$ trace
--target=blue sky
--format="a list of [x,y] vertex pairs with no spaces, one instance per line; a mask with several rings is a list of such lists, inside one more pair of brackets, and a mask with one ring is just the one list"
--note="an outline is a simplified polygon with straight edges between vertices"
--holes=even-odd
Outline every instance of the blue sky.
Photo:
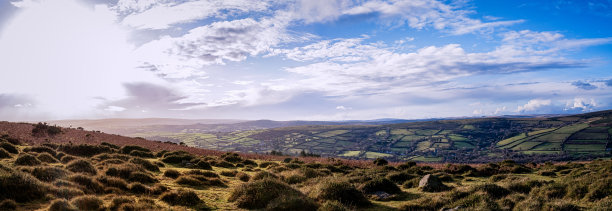
[[262,1],[237,0],[14,0],[0,2],[0,118],[8,120],[34,120],[100,118],[136,118],[149,117],[302,120],[338,120],[392,118],[418,119],[423,118],[558,113],[579,113],[612,108],[612,1],[516,1],[459,0],[455,1],[420,0],[368,1],[328,0]]

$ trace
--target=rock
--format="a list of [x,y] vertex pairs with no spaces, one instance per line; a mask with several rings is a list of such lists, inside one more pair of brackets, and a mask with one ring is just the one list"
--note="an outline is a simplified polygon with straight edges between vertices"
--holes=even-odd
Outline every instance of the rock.
[[373,200],[382,201],[387,201],[394,197],[394,195],[392,195],[383,191],[377,191],[372,194],[371,197]]
[[441,180],[435,176],[430,174],[427,174],[421,179],[419,183],[419,187],[422,191],[429,192],[437,192],[447,190],[449,189],[449,187],[443,184]]

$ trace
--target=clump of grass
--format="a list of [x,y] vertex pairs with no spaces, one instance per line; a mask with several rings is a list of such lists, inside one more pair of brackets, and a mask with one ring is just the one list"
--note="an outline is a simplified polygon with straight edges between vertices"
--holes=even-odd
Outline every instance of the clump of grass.
[[210,163],[201,159],[196,162],[195,163],[193,167],[194,168],[208,170],[212,170],[212,167]]
[[33,166],[39,165],[42,163],[36,157],[30,154],[22,154],[15,160],[14,165]]
[[62,187],[55,189],[53,192],[56,197],[61,198],[70,199],[74,197],[84,195],[85,193],[81,190],[75,188],[69,187]]
[[373,161],[373,165],[374,164],[378,166],[384,166],[388,165],[388,161],[382,158],[377,158]]
[[394,172],[387,175],[387,178],[392,181],[399,184],[403,184],[405,181],[418,177],[418,175],[414,174],[410,174],[406,172]]
[[102,154],[98,154],[92,157],[93,160],[102,161],[114,159],[122,160],[123,161],[127,161],[131,159],[131,156],[126,155],[122,154],[108,153],[100,153]]
[[42,152],[44,153],[40,153],[37,157],[37,159],[43,162],[48,163],[58,163],[59,161],[54,157],[50,154],[46,152]]
[[181,177],[181,173],[178,171],[173,169],[169,169],[164,172],[164,176],[167,177],[175,179],[179,177],[180,175]]
[[17,204],[14,200],[8,199],[6,199],[0,202],[0,210],[7,210],[5,211],[16,210],[17,208]]
[[236,153],[231,153],[229,152],[222,155],[221,154],[221,158],[225,161],[232,163],[239,163],[243,161],[244,160],[240,155]]
[[510,191],[498,185],[490,183],[486,183],[486,184],[477,185],[472,188],[472,191],[481,191],[485,193],[486,195],[497,199],[505,196],[511,193],[510,192]]
[[174,191],[165,193],[160,196],[160,200],[165,202],[171,205],[190,206],[194,206],[203,204],[203,202],[198,196],[196,193],[190,190],[185,190],[181,189],[181,190]]
[[83,195],[85,196],[80,196],[72,199],[70,202],[79,209],[82,210],[99,210],[104,207],[102,206],[104,205],[103,201],[96,196],[94,195]]
[[119,149],[121,148],[117,145],[106,142],[103,142],[99,144],[102,146],[106,146],[113,149]]
[[264,179],[243,184],[233,189],[230,194],[228,201],[236,203],[239,208],[250,209],[262,209],[266,207],[270,202],[279,197],[284,196],[291,195],[295,195],[299,197],[305,197],[302,193],[296,190],[287,184],[277,180],[273,179]]
[[344,206],[344,205],[337,201],[327,201],[321,205],[318,209],[318,211],[349,211],[349,209]]
[[244,182],[248,182],[250,180],[250,176],[248,174],[241,172],[240,172],[236,174],[236,177],[240,180]]
[[2,141],[1,143],[0,141],[0,148],[2,148],[8,152],[13,154],[17,154],[19,153],[19,149],[18,151],[17,147],[10,143]]
[[12,156],[5,150],[6,149],[0,148],[0,159],[7,158],[11,158]]
[[288,174],[283,175],[282,180],[287,183],[290,184],[296,184],[304,182],[308,179],[307,177],[303,175],[298,172],[293,171]]
[[366,193],[372,193],[376,192],[381,191],[391,194],[401,193],[401,189],[393,182],[388,179],[382,177],[378,177],[378,178],[373,179],[363,184],[360,188],[360,190]]
[[74,211],[78,210],[65,199],[57,199],[53,201],[52,201],[49,207],[48,206],[48,211]]
[[97,181],[103,184],[107,187],[113,187],[118,188],[122,190],[126,190],[128,189],[127,184],[124,180],[119,178],[113,177],[103,176],[99,176],[101,177],[96,178]]
[[221,171],[220,175],[228,177],[235,177],[238,172],[239,171],[231,171],[223,170],[225,171]]
[[335,180],[328,180],[322,182],[318,184],[316,190],[310,195],[316,199],[326,201],[338,201],[343,204],[349,206],[360,206],[358,207],[368,206],[371,204],[363,194],[362,192],[358,190],[354,185],[345,181]]
[[317,210],[318,204],[311,199],[307,197],[296,195],[290,194],[292,195],[283,195],[271,201],[266,205],[266,210],[275,211],[282,211],[286,210],[299,211],[306,211]]
[[132,158],[130,161],[130,162],[141,166],[145,169],[149,171],[155,172],[159,172],[159,167],[156,165],[147,160],[139,158]]
[[38,179],[45,182],[52,182],[56,180],[56,179],[60,179],[64,178],[68,175],[67,171],[61,168],[52,166],[45,166],[43,167],[36,167],[29,173],[31,174]]
[[86,175],[80,174],[76,174],[69,177],[69,181],[73,182],[81,186],[82,186],[82,190],[86,192],[100,193],[104,193],[104,186],[99,182],[95,180],[91,177]]
[[259,164],[259,167],[262,168],[267,168],[271,166],[274,167],[279,165],[279,164],[274,162],[266,161],[267,162],[263,162]]
[[108,176],[112,176],[121,178],[125,180],[129,180],[132,173],[137,172],[144,172],[144,169],[143,169],[139,166],[129,163],[124,163],[126,164],[117,165],[113,165],[107,168],[106,172],[104,173]]
[[219,175],[211,171],[192,170],[191,170],[187,172],[186,173],[186,174],[193,175],[198,175],[206,177],[215,178],[219,178]]
[[191,176],[179,176],[175,181],[177,184],[191,186],[202,186],[203,184],[203,182]]
[[262,171],[257,173],[252,177],[252,180],[261,180],[267,178],[271,178],[275,179],[279,178],[278,176],[272,173],[266,171]]
[[126,145],[122,147],[121,147],[119,151],[121,153],[126,154],[130,154],[131,152],[136,150],[137,151],[148,152],[152,152],[148,149],[140,146],[130,145]]
[[24,149],[24,152],[34,152],[39,153],[46,152],[54,156],[55,156],[57,152],[53,149],[49,147],[43,146],[35,146],[33,147],[29,147]]
[[81,144],[77,145],[69,144],[70,145],[63,144],[58,147],[58,150],[66,153],[71,155],[85,157],[91,157],[98,154],[105,153],[113,152],[113,149],[107,146],[101,145],[97,145]]
[[162,161],[162,162],[166,163],[175,164],[179,164],[183,162],[188,162],[195,158],[195,156],[183,151],[174,151],[176,152],[171,152],[164,154]]
[[48,191],[50,187],[32,176],[28,174],[22,172],[16,171],[7,171],[0,168],[0,200],[11,199],[21,203],[35,200],[43,198]]
[[146,186],[141,183],[137,182],[129,184],[129,188],[130,192],[137,194],[147,194],[151,192],[151,189],[147,186]]
[[153,183],[157,183],[158,181],[156,178],[146,173],[142,172],[132,172],[129,177],[128,180],[128,181],[133,182],[148,183],[146,184]]
[[59,160],[63,163],[69,163],[69,162],[77,159],[79,158],[69,155],[65,155],[67,156],[64,156]]
[[124,204],[131,204],[135,202],[133,198],[125,196],[117,196],[112,199],[110,209],[113,210],[119,210],[120,206]]
[[218,167],[225,168],[233,168],[237,167],[233,164],[229,162],[225,161],[222,161],[218,162],[211,162],[211,165]]
[[67,170],[77,173],[83,173],[93,175],[97,174],[97,170],[96,169],[89,161],[82,159],[77,159],[79,160],[75,160],[68,163],[66,167]]

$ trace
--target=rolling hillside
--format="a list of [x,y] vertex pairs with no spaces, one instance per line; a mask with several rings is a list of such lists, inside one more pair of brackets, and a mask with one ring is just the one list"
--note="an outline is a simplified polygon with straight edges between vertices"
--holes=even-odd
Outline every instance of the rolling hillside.
[[430,162],[486,162],[493,160],[513,159],[529,161],[585,159],[610,155],[610,139],[612,110],[569,116],[558,116],[523,118],[507,117],[410,122],[395,124],[373,125],[304,125],[300,126],[229,131],[204,132],[184,126],[178,126],[173,130],[156,130],[155,126],[124,135],[156,140],[183,143],[189,146],[226,151],[234,151],[256,153],[280,152],[284,154],[296,155],[302,152],[324,156],[331,156],[352,159],[372,159],[382,157],[393,160],[408,160]]

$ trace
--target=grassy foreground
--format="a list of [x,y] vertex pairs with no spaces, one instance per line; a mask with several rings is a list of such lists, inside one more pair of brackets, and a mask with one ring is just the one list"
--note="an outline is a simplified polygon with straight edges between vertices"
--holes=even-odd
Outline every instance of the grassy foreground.
[[612,206],[612,162],[599,160],[585,163],[545,164],[519,164],[509,161],[479,165],[438,165],[433,167],[412,162],[388,164],[385,160],[377,159],[369,166],[355,166],[344,160],[331,160],[325,163],[307,163],[295,158],[288,158],[282,161],[266,161],[246,159],[237,154],[229,153],[219,156],[199,156],[182,151],[153,151],[139,146],[127,145],[122,147],[107,143],[97,145],[77,144],[46,144],[30,146],[12,140],[0,140],[0,210],[229,210],[252,209],[275,210],[439,210],[443,209],[452,210],[610,210]]

